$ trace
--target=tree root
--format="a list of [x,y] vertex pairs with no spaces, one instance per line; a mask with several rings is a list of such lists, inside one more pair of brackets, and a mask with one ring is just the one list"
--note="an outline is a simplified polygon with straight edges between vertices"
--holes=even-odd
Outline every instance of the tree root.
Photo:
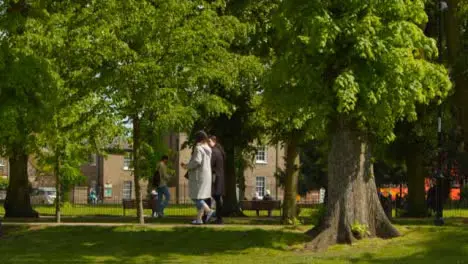
[[325,251],[329,246],[337,243],[337,232],[331,228],[329,227],[317,227],[308,231],[306,234],[311,236],[312,240],[305,245],[305,249],[314,251],[316,252]]
[[[326,250],[330,246],[339,243],[347,244],[351,244],[355,242],[358,238],[358,234],[354,235],[352,231],[350,226],[344,226],[328,225],[323,223],[306,232],[306,234],[312,238],[310,242],[305,245],[305,249],[318,252]],[[375,236],[384,239],[388,239],[400,236],[400,232],[393,226],[389,220],[385,217],[386,218],[381,218],[376,221],[375,232],[371,232],[371,236]]]
[[226,212],[222,212],[221,216],[224,217],[244,217],[248,216],[244,214],[242,210],[238,209],[238,210]]
[[397,237],[401,236],[400,232],[394,227],[388,219],[384,219],[379,221],[378,220],[375,232],[376,236],[383,239],[388,239]]
[[39,218],[39,213],[36,211],[32,209],[30,210],[4,210],[6,211],[4,217],[5,218]]

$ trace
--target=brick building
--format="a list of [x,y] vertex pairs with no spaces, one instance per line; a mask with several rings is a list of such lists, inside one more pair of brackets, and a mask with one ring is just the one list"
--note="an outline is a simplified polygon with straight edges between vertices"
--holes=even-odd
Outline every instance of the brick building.
[[[277,167],[283,169],[284,167],[284,157],[285,153],[284,148],[275,146],[260,146],[254,161],[252,167],[245,170],[245,182],[246,186],[244,194],[239,194],[240,198],[244,198],[251,199],[256,192],[262,197],[268,189],[274,198],[282,199],[283,192],[281,188],[277,187],[277,182],[274,175]],[[182,133],[169,135],[167,139],[169,148],[176,154],[171,161],[176,172],[177,183],[177,187],[172,190],[175,195],[175,200],[182,202],[189,200],[188,193],[188,180],[183,177],[187,171],[180,166],[181,162],[188,162],[192,151],[188,148],[183,148],[184,143],[187,141],[187,135]]]
[[[86,186],[75,187],[72,195],[74,203],[87,203],[89,192],[95,190],[100,201],[109,204],[117,204],[121,203],[123,199],[135,199],[135,188],[133,170],[131,166],[132,161],[131,154],[132,150],[130,145],[118,138],[109,148],[119,151],[110,151],[110,153],[104,156],[98,155],[90,155],[88,163],[81,166],[81,171],[87,178]],[[140,183],[143,194],[146,195],[147,181],[143,179]]]
[[[39,187],[55,187],[55,181],[53,178],[53,176],[38,170],[37,161],[34,157],[29,157],[28,164],[28,177],[32,187],[34,188]],[[8,158],[4,157],[0,157],[0,177],[7,178],[10,176],[10,170]]]
[[[99,156],[93,155],[90,159],[89,163],[81,167],[83,174],[87,176],[87,186],[75,188],[73,196],[73,201],[77,203],[86,203],[88,195],[90,189],[97,190],[98,196],[105,203],[119,203],[124,199],[135,199],[135,193],[132,169],[130,168],[131,160],[131,146],[124,143],[119,146],[120,151],[119,154],[109,154],[105,156]],[[281,199],[283,191],[277,187],[277,183],[274,176],[277,167],[284,168],[284,149],[279,147],[271,146],[261,146],[257,154],[252,168],[246,169],[245,174],[246,187],[245,194],[240,194],[240,196],[250,199],[256,191],[262,197],[269,189],[272,196]],[[170,187],[171,199],[173,203],[182,203],[190,201],[188,185],[188,180],[183,177],[187,171],[180,166],[180,162],[188,162],[191,154],[191,150],[182,146],[187,140],[187,135],[180,133],[174,133],[165,138],[168,147],[173,154],[170,158],[171,165],[175,172],[173,181],[174,185]],[[147,181],[142,179],[141,184],[143,194],[146,194],[147,186]]]
[[[7,179],[9,172],[8,164],[8,160],[6,158],[0,157],[0,178],[5,179]],[[6,196],[6,190],[2,189],[0,189],[0,201],[1,201],[5,200]]]
[[0,158],[0,177],[8,177],[9,173],[9,166],[8,159],[1,157]]

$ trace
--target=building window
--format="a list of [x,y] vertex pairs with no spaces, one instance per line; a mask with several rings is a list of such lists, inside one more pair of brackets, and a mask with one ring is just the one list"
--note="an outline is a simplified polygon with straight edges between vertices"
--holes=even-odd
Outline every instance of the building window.
[[259,164],[266,164],[267,162],[267,147],[263,146],[257,148],[256,159],[256,163]]
[[265,182],[266,178],[262,176],[258,177],[256,177],[256,193],[258,193],[259,197],[262,198],[265,194]]
[[122,197],[123,199],[128,200],[132,199],[132,186],[133,182],[131,181],[125,181],[123,184],[123,190]]
[[88,164],[91,166],[95,166],[97,162],[97,155],[93,154],[91,154],[90,156],[89,154],[88,160]]
[[133,168],[132,163],[132,157],[131,153],[126,153],[124,157],[124,164],[123,169],[126,170],[131,170]]
[[1,158],[0,159],[0,177],[1,175],[2,177],[5,172],[5,160]]
[[111,198],[112,196],[112,184],[105,184],[104,187],[104,197],[107,198]]

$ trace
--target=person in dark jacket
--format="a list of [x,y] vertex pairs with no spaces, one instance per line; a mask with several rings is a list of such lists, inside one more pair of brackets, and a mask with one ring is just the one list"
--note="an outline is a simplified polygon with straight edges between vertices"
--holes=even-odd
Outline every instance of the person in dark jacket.
[[218,142],[216,136],[210,136],[209,140],[209,144],[212,149],[211,165],[212,167],[212,178],[213,182],[212,189],[212,196],[216,203],[216,224],[222,224],[223,222],[221,214],[223,205],[223,197],[225,194],[225,173],[224,169],[225,157],[225,153],[222,147]]
[[426,203],[427,203],[428,212],[429,216],[432,216],[433,212],[435,212],[437,208],[436,198],[437,196],[436,188],[435,184],[431,182],[430,188],[429,189],[427,193]]

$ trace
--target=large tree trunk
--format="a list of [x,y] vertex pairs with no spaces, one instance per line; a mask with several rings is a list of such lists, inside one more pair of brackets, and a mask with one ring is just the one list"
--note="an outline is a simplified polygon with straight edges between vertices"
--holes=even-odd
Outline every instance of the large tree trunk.
[[292,224],[295,222],[297,209],[296,206],[296,200],[298,180],[299,170],[299,160],[297,138],[295,135],[292,135],[286,147],[287,148],[286,161],[286,173],[285,188],[283,210],[282,220],[283,224]]
[[[448,0],[448,11],[445,16],[445,27],[447,48],[448,62],[450,68],[451,66],[455,87],[455,93],[453,97],[457,111],[457,120],[460,127],[462,128],[464,141],[468,140],[468,77],[462,73],[466,70],[464,65],[459,62],[460,54],[465,51],[461,49],[462,45],[462,37],[461,22],[458,15],[460,0]],[[468,144],[465,143],[463,151],[467,152]]]
[[223,208],[223,216],[242,216],[244,215],[239,207],[239,203],[237,197],[237,181],[235,163],[235,148],[233,143],[226,142],[225,147],[226,158],[225,171],[225,194]]
[[365,135],[353,129],[354,127],[342,121],[337,128],[332,139],[333,140],[328,160],[328,197],[327,212],[319,225],[307,232],[313,239],[306,247],[313,250],[322,250],[336,243],[352,243],[355,239],[359,238],[359,234],[353,233],[352,226],[357,225],[366,226],[368,232],[364,235],[372,237],[389,238],[400,236],[399,232],[395,229],[385,214],[378,198],[373,169],[371,162],[368,142]]
[[408,180],[408,209],[407,216],[416,217],[427,217],[427,209],[425,195],[425,185],[424,160],[423,153],[422,153],[418,144],[412,144],[408,149],[406,157],[406,161]]
[[135,192],[137,207],[137,217],[141,225],[145,223],[144,217],[144,213],[142,199],[140,181],[139,182],[140,176],[140,170],[139,166],[140,160],[140,141],[141,137],[140,132],[140,120],[137,114],[133,118],[133,168],[134,178]]
[[460,49],[462,45],[461,38],[461,31],[462,33],[461,26],[458,12],[460,9],[460,0],[447,0],[448,8],[445,17],[444,24],[444,28],[446,33],[447,53],[449,62],[453,67],[455,63],[458,59],[459,61]]
[[32,209],[30,198],[30,189],[28,177],[28,155],[21,151],[13,153],[13,155],[9,157],[10,170],[9,187],[8,185],[6,200],[4,205],[6,218],[25,217],[39,217],[38,213]]
[[[454,94],[453,99],[455,103],[457,115],[457,122],[460,128],[462,129],[463,143],[464,148],[461,149],[462,152],[468,153],[468,76],[464,73],[466,70],[466,62],[459,61],[463,52],[464,52],[462,43],[463,33],[464,30],[462,30],[463,24],[459,13],[461,0],[447,0],[448,7],[448,11],[445,17],[445,27],[447,47],[448,61],[449,65],[452,69],[452,77],[454,81],[455,94]],[[450,192],[450,182],[445,179],[444,184],[447,192]]]

